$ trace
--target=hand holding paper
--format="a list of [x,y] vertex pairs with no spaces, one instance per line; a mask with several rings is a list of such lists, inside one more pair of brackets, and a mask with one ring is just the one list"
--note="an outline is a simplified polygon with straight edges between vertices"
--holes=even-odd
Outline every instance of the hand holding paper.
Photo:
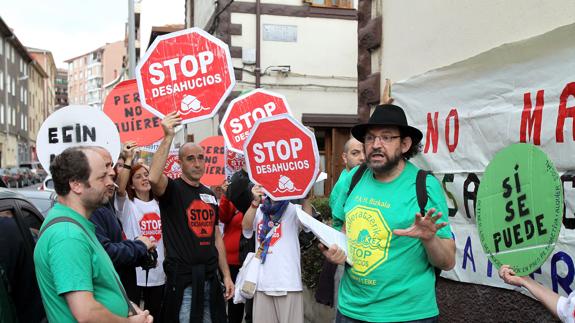
[[352,261],[347,252],[347,239],[344,233],[340,232],[317,220],[299,208],[297,208],[297,216],[302,224],[316,235],[320,242],[326,246],[324,254],[329,260],[335,263],[343,263],[345,261],[352,266]]

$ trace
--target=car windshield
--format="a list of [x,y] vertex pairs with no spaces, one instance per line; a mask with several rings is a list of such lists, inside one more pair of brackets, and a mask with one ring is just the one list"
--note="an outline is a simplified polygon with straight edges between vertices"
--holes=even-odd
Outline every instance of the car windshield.
[[45,186],[50,189],[54,189],[54,183],[52,179],[50,179],[45,182]]

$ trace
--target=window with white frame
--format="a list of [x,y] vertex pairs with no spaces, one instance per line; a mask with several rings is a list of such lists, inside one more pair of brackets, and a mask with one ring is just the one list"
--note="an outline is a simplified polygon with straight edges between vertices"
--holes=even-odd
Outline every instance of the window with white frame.
[[0,124],[4,124],[5,109],[3,104],[0,104]]
[[14,97],[16,94],[15,78],[11,78],[11,92]]
[[11,58],[12,64],[15,64],[15,58],[14,51],[14,47],[11,47]]

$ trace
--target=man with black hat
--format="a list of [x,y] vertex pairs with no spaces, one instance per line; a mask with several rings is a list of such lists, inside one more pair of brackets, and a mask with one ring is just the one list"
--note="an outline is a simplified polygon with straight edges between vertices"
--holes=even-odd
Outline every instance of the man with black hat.
[[[420,151],[421,131],[408,125],[403,109],[393,104],[385,104],[377,107],[367,123],[352,127],[352,135],[365,145],[366,165],[354,168],[346,178],[345,188],[355,184],[351,191],[343,189],[339,196],[341,207],[333,209],[333,216],[343,221],[348,241],[348,250],[353,266],[347,266],[339,290],[339,305],[335,322],[436,322],[439,312],[436,304],[434,267],[444,270],[451,270],[455,264],[455,245],[447,220],[448,208],[439,182],[432,176],[427,176],[425,186],[428,199],[425,208],[426,214],[421,215],[416,192],[416,180],[419,169],[408,160]],[[344,264],[347,255],[334,244],[329,249],[323,248],[324,255],[333,263]]]

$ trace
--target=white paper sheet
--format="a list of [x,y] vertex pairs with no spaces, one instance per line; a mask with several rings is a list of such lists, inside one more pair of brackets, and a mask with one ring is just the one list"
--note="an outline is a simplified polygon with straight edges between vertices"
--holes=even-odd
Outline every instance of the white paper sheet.
[[323,244],[328,247],[335,244],[344,251],[347,256],[346,262],[352,266],[352,261],[348,254],[347,247],[347,239],[345,234],[341,232],[336,230],[329,226],[315,219],[300,208],[297,208],[297,215],[301,223],[312,232],[319,240]]

